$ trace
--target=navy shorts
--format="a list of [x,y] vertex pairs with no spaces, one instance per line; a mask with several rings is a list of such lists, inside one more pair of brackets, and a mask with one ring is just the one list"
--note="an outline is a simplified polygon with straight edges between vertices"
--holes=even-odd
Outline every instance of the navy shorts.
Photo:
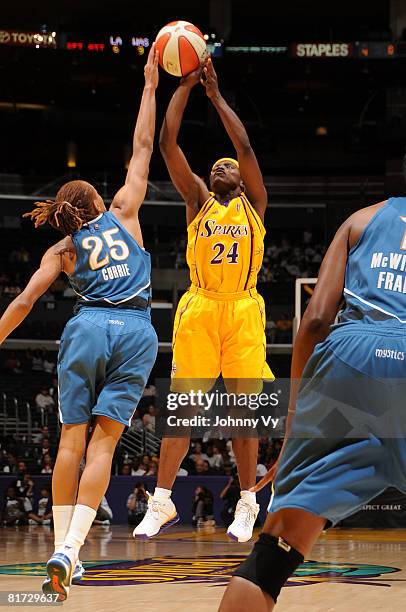
[[326,518],[333,525],[355,512],[390,485],[406,493],[406,326],[387,326],[352,323],[333,330],[327,339],[316,347],[305,368],[291,431],[278,468],[273,495],[268,509],[271,513],[284,508],[298,508]]
[[75,424],[88,422],[93,415],[104,415],[127,426],[131,425],[131,419],[141,396],[156,358],[158,345],[157,337],[150,320],[149,312],[134,310],[83,307],[67,324],[61,338],[58,363],[59,407],[60,421],[65,424]]

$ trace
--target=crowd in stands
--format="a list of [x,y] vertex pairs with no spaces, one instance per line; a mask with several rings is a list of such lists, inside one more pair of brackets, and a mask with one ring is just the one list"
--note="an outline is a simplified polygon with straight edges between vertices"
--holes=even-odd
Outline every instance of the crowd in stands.
[[[186,476],[191,475],[198,476],[225,475],[231,477],[236,473],[236,461],[231,440],[209,440],[205,442],[201,439],[193,439],[186,457],[182,463],[177,476]],[[145,454],[140,457],[130,458],[124,452],[121,456],[121,466],[119,471],[120,475],[128,475],[140,477],[156,476],[159,465],[159,455]],[[259,450],[257,464],[257,476],[262,477],[270,469],[277,459],[282,445],[282,439],[264,437],[259,439]]]

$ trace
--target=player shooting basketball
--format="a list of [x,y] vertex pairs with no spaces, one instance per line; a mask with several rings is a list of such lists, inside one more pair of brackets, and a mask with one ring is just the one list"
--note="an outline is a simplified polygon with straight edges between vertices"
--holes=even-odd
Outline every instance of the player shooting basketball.
[[[185,202],[188,231],[187,260],[190,269],[191,287],[180,299],[174,323],[173,342],[172,391],[188,391],[195,387],[208,391],[221,373],[230,393],[257,393],[264,379],[273,380],[273,375],[266,362],[265,317],[264,301],[256,291],[257,274],[261,267],[263,255],[264,217],[267,204],[267,194],[259,166],[243,124],[221,95],[213,64],[210,57],[205,66],[182,79],[170,102],[160,134],[160,147],[173,183]],[[214,163],[210,176],[210,189],[191,169],[177,141],[184,111],[192,89],[199,81],[204,85],[206,93],[219,115],[236,151],[237,159],[223,158]],[[189,437],[163,438],[157,485],[146,516],[134,532],[135,537],[151,537],[178,520],[176,509],[170,497],[173,484],[180,465],[189,447]],[[254,493],[248,490],[255,484],[258,448],[258,438],[241,438],[233,440],[241,488],[241,498],[238,502],[234,520],[228,529],[229,536],[241,542],[250,540],[259,508]]]
[[[405,410],[406,382],[404,361],[406,350],[406,198],[392,198],[356,212],[339,229],[324,258],[315,290],[301,323],[294,346],[291,370],[292,386],[286,436],[278,463],[253,490],[258,490],[276,475],[275,488],[263,532],[249,556],[236,571],[227,589],[220,607],[220,612],[244,612],[249,609],[261,612],[272,611],[281,589],[309,553],[326,524],[334,525],[354,513],[391,485],[406,493],[406,431]],[[344,293],[345,309],[339,313],[339,323],[332,328]]]

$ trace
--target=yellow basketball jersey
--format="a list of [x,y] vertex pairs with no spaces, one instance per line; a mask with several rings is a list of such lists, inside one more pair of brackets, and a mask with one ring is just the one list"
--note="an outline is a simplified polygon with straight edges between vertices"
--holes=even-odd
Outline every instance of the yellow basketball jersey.
[[258,274],[261,267],[263,258],[265,229],[261,220],[246,196],[242,194],[226,204],[220,204],[213,195],[208,199],[188,228],[187,262],[190,269],[191,283],[206,290],[224,293],[233,293],[255,288]]

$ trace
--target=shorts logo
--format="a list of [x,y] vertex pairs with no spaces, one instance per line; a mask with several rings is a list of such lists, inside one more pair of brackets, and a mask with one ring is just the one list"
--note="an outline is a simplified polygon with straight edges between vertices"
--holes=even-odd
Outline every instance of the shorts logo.
[[123,326],[126,324],[122,321],[118,320],[110,320],[112,319],[108,320],[108,323],[112,325],[118,325]]
[[[82,586],[104,586],[147,585],[172,582],[187,584],[202,583],[214,586],[225,586],[238,566],[246,557],[239,555],[201,555],[197,557],[157,556],[136,561],[118,560],[84,562],[86,573],[77,585]],[[287,582],[284,587],[295,587],[327,582],[332,583],[344,583],[358,585],[376,585],[390,587],[391,579],[386,575],[400,572],[400,568],[366,564],[305,561]],[[46,563],[0,565],[0,575],[46,576]]]
[[403,351],[399,351],[388,349],[381,349],[379,348],[375,350],[375,356],[378,358],[390,359],[404,361],[405,357],[405,355]]

